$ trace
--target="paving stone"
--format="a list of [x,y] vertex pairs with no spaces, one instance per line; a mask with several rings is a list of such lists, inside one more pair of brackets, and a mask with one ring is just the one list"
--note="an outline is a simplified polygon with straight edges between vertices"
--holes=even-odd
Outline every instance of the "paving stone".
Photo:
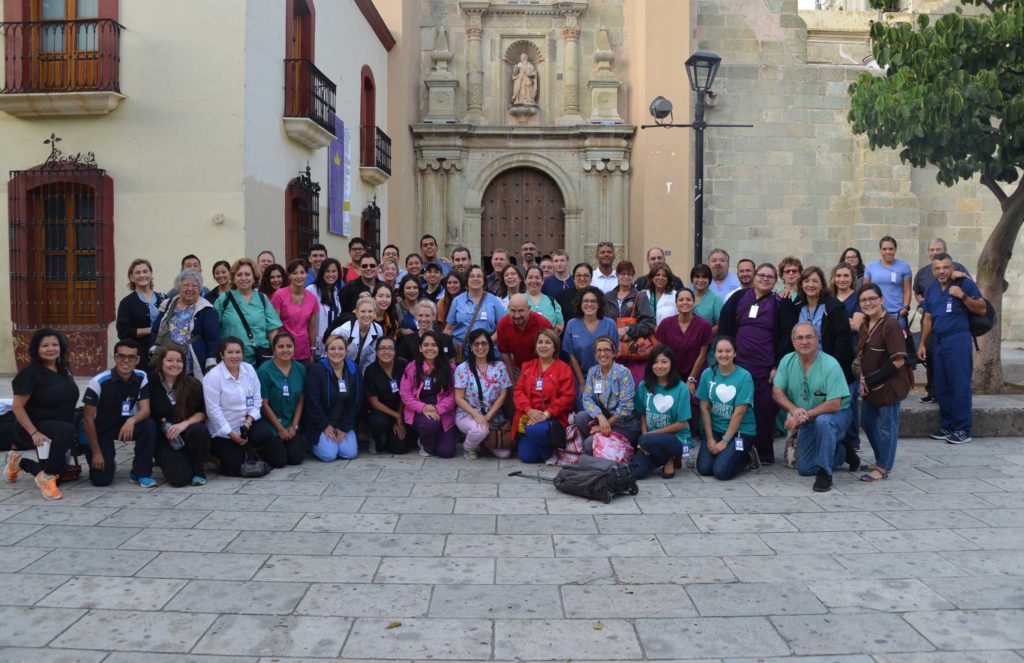
[[425,585],[355,584],[353,583],[318,583],[310,586],[309,590],[295,609],[295,614],[346,617],[370,617],[385,618],[426,617],[431,599],[432,587]]
[[98,524],[101,526],[142,528],[157,525],[162,528],[173,529],[186,529],[194,527],[212,512],[204,510],[121,508]]
[[257,512],[265,510],[276,498],[271,495],[249,495],[200,493],[190,495],[177,506],[176,508],[197,510],[216,511],[230,511]]
[[[29,660],[35,663],[98,663],[105,658],[109,652],[103,651],[67,650],[50,650],[30,648],[20,648],[9,647],[0,649],[0,663],[24,663]],[[108,657],[107,661],[115,660]]]
[[455,502],[455,498],[405,498],[367,497],[359,510],[362,513],[401,514],[452,514]]
[[101,633],[104,648],[116,650],[175,653],[187,653],[214,621],[216,615],[206,614],[190,614],[167,612],[137,612],[122,610],[93,610],[80,619],[53,642],[56,647],[87,648],[96,645],[96,639]]
[[950,530],[937,529],[939,530],[919,530],[864,532],[860,534],[881,552],[934,552],[964,550],[976,550],[980,547]]
[[709,515],[693,515],[693,520],[700,531],[710,533],[766,532],[794,532],[798,529],[781,515],[775,514],[711,514]]
[[732,513],[733,509],[728,506],[724,498],[717,498],[675,497],[667,498],[645,497],[641,495],[633,499],[644,514],[685,514]]
[[174,611],[251,614],[290,614],[302,598],[309,586],[305,583],[225,581],[192,580],[172,599],[165,609]]
[[558,548],[552,546],[552,537],[548,535],[468,535],[452,534],[447,536],[447,541],[444,550],[444,557],[471,557],[475,558],[498,557],[554,557]]
[[63,548],[54,550],[22,570],[28,573],[33,573],[67,575],[70,570],[79,575],[118,576],[131,576],[156,557],[158,553],[154,551],[92,550],[87,551],[75,549]]
[[656,535],[650,534],[643,535],[603,534],[598,535],[590,534],[553,535],[556,557],[591,557],[597,555],[627,557],[661,557],[666,554]]
[[487,483],[423,483],[414,485],[410,494],[413,498],[424,497],[478,498],[498,498],[498,485]]
[[331,483],[325,482],[301,481],[285,481],[279,480],[273,481],[255,480],[248,482],[239,488],[238,494],[275,495],[308,496],[321,496]]
[[933,510],[935,511],[893,511],[880,513],[879,517],[900,530],[934,529],[943,529],[985,527],[985,522],[960,511]]
[[565,616],[571,618],[609,619],[614,618],[665,618],[698,616],[684,586],[674,585],[638,585],[592,585],[586,586],[566,585],[561,588],[562,600],[565,607]]
[[611,562],[616,573],[617,582],[621,584],[687,584],[695,582],[733,582],[736,576],[718,557],[705,557],[691,559],[682,564],[679,558],[613,558]]
[[[6,505],[45,505],[50,504],[43,499],[38,489],[33,486],[26,485],[26,490],[15,490],[0,492],[0,497]],[[94,490],[80,490],[62,489],[63,495],[61,502],[61,506],[83,506],[91,503],[104,494]],[[102,506],[122,506],[120,505],[107,504]]]
[[772,555],[773,551],[755,534],[735,533],[737,534],[659,534],[658,538],[668,555],[678,557],[719,556],[726,555]]
[[496,530],[496,515],[471,515],[467,514],[453,515],[401,514],[395,532],[406,533],[436,533],[447,534],[451,533],[474,534],[493,534]]
[[[983,509],[990,508],[990,503],[980,496],[968,494],[903,494],[893,497],[915,510],[952,510]],[[999,495],[999,493],[992,493],[992,495]]]
[[[662,515],[594,515],[593,519],[602,534],[648,534],[671,533],[698,533],[698,529],[690,517],[682,514],[666,514]],[[557,533],[574,533],[566,531]]]
[[596,630],[592,620],[522,620],[496,620],[494,627],[495,638],[494,647],[495,657],[499,659],[517,657],[541,660],[596,660],[613,658],[636,659],[642,655],[632,624],[620,619],[601,620],[602,629]]
[[775,616],[770,619],[778,631],[797,655],[806,655],[924,651],[933,651],[934,647],[898,616],[886,614],[841,614],[837,615],[813,615]]
[[229,477],[215,473],[208,473],[206,485],[200,486],[192,486],[176,488],[165,483],[155,488],[153,492],[165,492],[178,494],[185,493],[189,495],[210,493],[215,494],[236,494],[241,487],[251,480],[239,477]]
[[324,492],[323,496],[357,496],[366,497],[370,496],[393,497],[410,497],[413,483],[378,483],[367,480],[358,482],[332,482]]
[[[853,576],[828,555],[786,555],[784,556],[724,556],[722,560],[741,582],[808,582],[818,580],[829,580],[839,578],[849,578]],[[698,582],[707,580],[698,578]]]
[[253,530],[290,531],[303,518],[303,514],[297,513],[281,513],[259,512],[254,513],[234,511],[213,511],[194,526],[199,530]]
[[502,534],[578,534],[597,533],[598,529],[594,517],[583,515],[529,515],[507,514],[497,516],[497,533]]
[[0,573],[0,586],[6,588],[0,594],[0,605],[17,606],[29,606],[33,605],[69,580],[71,576],[63,575],[50,575],[19,573]]
[[[26,504],[0,504],[0,522],[33,507]],[[0,494],[0,499],[2,499],[4,495]]]
[[615,575],[608,559],[602,558],[509,559],[497,558],[496,584],[534,584],[541,585],[554,584],[558,585],[573,584],[583,585],[615,582]]
[[187,581],[144,578],[119,578],[88,576],[79,576],[71,579],[59,589],[40,601],[37,605],[49,607],[150,611],[159,610],[166,604],[185,586]]
[[136,549],[191,552],[220,552],[233,540],[238,536],[239,530],[193,530],[146,528],[120,545],[120,549]]
[[991,509],[993,506],[1001,508],[1012,508],[1017,507],[1021,504],[1019,494],[1012,492],[1006,492],[1002,493],[985,493],[979,496],[984,503],[985,501],[985,506],[978,507],[974,506],[963,506],[962,509]]
[[559,619],[563,617],[562,605],[557,585],[436,585],[430,602],[429,617],[471,618],[546,618]]
[[1019,508],[1013,509],[1006,508],[1002,509],[993,509],[965,511],[964,513],[990,526],[997,527],[1024,527],[1024,508]]
[[[173,654],[136,653],[122,652],[112,652],[108,658],[104,659],[104,663],[182,663],[182,656]],[[192,653],[187,656],[188,663],[258,663],[257,657],[211,656]],[[282,661],[284,659],[276,659],[275,663]],[[295,659],[288,659],[294,662]]]
[[[877,494],[837,495],[827,494],[823,496],[817,496],[810,498],[825,511],[832,512],[846,512],[851,511],[876,513],[881,511],[898,510],[905,510],[915,508],[893,495]],[[921,495],[930,500],[932,495]],[[919,507],[923,508],[938,508],[936,507]],[[917,494],[909,497],[918,497]]]
[[831,608],[856,608],[884,612],[906,612],[918,610],[941,610],[954,609],[953,605],[918,579],[892,579],[881,581],[875,578],[866,579],[808,583],[808,588],[826,605]]
[[907,482],[927,493],[974,493],[999,492],[1001,489],[981,479],[959,478],[931,479],[913,478]]
[[0,569],[12,573],[20,571],[48,553],[53,549],[51,548],[35,548],[23,546],[0,546]]
[[[910,555],[902,553],[837,554],[833,557],[838,563],[858,577],[865,578],[917,578],[959,576],[964,574],[957,566],[936,553],[924,552]],[[817,578],[821,580],[830,580],[830,578]]]
[[385,468],[380,471],[375,480],[379,483],[444,483],[457,481],[459,470],[455,468],[433,469],[401,469]]
[[[554,497],[546,500],[548,514],[586,514],[597,515],[620,514],[640,514],[640,509],[634,499],[626,497],[615,498],[610,504],[592,500],[584,500],[577,497]],[[668,498],[656,498],[660,499],[670,499]]]
[[[32,546],[48,546],[64,548],[112,548],[120,545],[142,530],[135,528],[85,527],[58,525],[51,525],[40,529],[35,533],[20,540],[21,545]],[[13,524],[5,527],[15,527]],[[4,533],[0,531],[0,537]]]
[[954,533],[966,539],[982,549],[991,550],[1019,550],[1024,549],[1024,527],[1004,527],[1000,528],[970,529],[954,530]]
[[357,513],[366,501],[372,499],[388,499],[386,498],[364,498],[360,497],[326,496],[313,497],[303,496],[283,495],[276,498],[265,510],[273,512],[328,513]]
[[877,548],[859,534],[850,532],[818,532],[808,533],[801,532],[797,533],[763,533],[758,536],[777,553],[812,554],[817,553],[826,554],[839,553],[844,554],[877,552]]
[[970,576],[972,577],[924,579],[924,583],[946,598],[958,608],[971,609],[1024,608],[1024,576],[992,576],[988,577]]
[[340,540],[341,535],[334,533],[288,532],[243,532],[236,537],[227,548],[225,552],[239,552],[275,554],[312,554],[329,555]]
[[738,617],[728,618],[707,617],[687,619],[642,619],[635,621],[639,637],[648,658],[720,657],[739,656],[776,656],[789,654],[789,649],[765,618],[751,617]]
[[959,610],[940,612],[911,612],[904,616],[907,622],[940,649],[950,651],[962,650],[971,651],[990,649],[1024,649],[1024,610]]
[[390,619],[357,619],[341,653],[350,658],[372,657],[384,651],[391,657],[407,659],[421,657],[442,660],[486,660],[491,658],[492,640],[491,621],[479,619],[401,619],[401,626],[389,629]]
[[875,655],[874,659],[879,663],[1020,663],[1024,661],[1024,657],[1010,651],[996,651],[991,650],[982,652],[934,652],[926,653],[922,652],[910,654],[895,654]]
[[340,582],[367,583],[371,582],[381,560],[376,557],[348,557],[317,555],[286,555],[272,555],[255,576],[254,580],[265,581],[327,582]]
[[[147,492],[137,486],[133,486],[133,492],[121,491],[102,492],[94,499],[89,501],[89,506],[96,507],[101,507],[165,509],[172,508],[185,502],[190,496],[183,492],[163,492],[153,491]],[[188,508],[198,508],[196,507],[184,507]]]
[[686,587],[690,597],[701,616],[709,617],[720,616],[750,616],[794,614],[813,614],[826,613],[827,609],[822,604],[801,582],[790,583],[743,583],[691,584]]
[[543,514],[547,512],[545,498],[482,498],[460,497],[456,499],[454,513],[461,514]]
[[[753,485],[763,485],[743,482],[742,478],[731,481],[720,481],[716,480],[698,483],[688,482],[677,482],[671,481],[664,484],[656,484],[655,486],[665,486],[673,496],[682,497],[753,497],[759,494]],[[646,496],[656,496],[650,489],[650,482],[644,485]]]
[[27,644],[26,640],[41,646],[45,645],[86,614],[86,610],[60,608],[4,606],[0,608],[0,623],[3,627],[0,631],[0,646],[15,646]]
[[3,523],[26,523],[34,525],[67,525],[86,526],[95,525],[116,511],[116,508],[82,507],[45,505],[47,506],[31,506],[6,519]]
[[[804,532],[856,531],[871,530],[882,530],[893,529],[892,525],[878,515],[872,513],[858,512],[833,513],[810,513],[784,514],[785,519]],[[883,512],[887,514],[905,512]]]
[[[742,514],[782,514],[808,512],[820,512],[824,509],[809,497],[726,497],[725,501],[732,511]],[[810,483],[807,489],[807,495],[811,495]]]
[[[250,580],[269,557],[263,554],[199,553],[183,552],[162,552],[135,574],[142,577],[201,579]],[[149,552],[145,554],[155,555]]]
[[494,559],[480,559],[411,557],[383,558],[374,582],[383,583],[427,584],[494,584]]
[[955,467],[947,466],[931,466],[933,467],[919,468],[937,479],[956,479],[977,478],[984,479],[1004,477],[1008,475],[999,468],[988,466],[959,466]]
[[[4,541],[4,545],[12,545],[25,540],[31,535],[44,529],[44,525],[34,524],[26,524],[0,523],[0,541]],[[37,538],[34,544],[32,541],[26,541],[22,544],[28,546],[35,545],[41,545]],[[55,543],[49,545],[61,545]]]
[[445,548],[446,536],[441,534],[405,534],[383,533],[359,533],[351,532],[345,534],[333,552],[334,555],[377,556],[391,557],[404,556],[441,556]]
[[338,657],[351,625],[351,620],[332,617],[229,615],[221,615],[192,651],[199,653],[271,656],[293,656]]
[[295,531],[316,532],[357,532],[388,533],[393,532],[400,518],[397,514],[310,513],[301,516],[301,520],[294,526]]

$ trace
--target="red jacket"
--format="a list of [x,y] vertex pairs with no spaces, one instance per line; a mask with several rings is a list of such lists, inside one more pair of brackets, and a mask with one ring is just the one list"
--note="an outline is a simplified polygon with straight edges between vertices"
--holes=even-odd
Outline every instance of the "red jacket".
[[[564,426],[568,426],[570,414],[573,410],[576,392],[576,383],[574,374],[569,365],[558,359],[545,371],[541,370],[540,359],[533,359],[523,364],[521,375],[514,388],[514,402],[516,409],[512,430],[513,436],[517,433],[520,420],[529,409],[546,410]],[[536,382],[539,377],[543,377],[543,387],[541,391],[536,390]]]

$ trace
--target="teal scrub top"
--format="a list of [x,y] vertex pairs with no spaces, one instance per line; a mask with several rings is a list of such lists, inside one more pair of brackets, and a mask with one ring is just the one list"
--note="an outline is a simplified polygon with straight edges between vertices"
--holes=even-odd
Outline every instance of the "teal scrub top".
[[257,375],[260,381],[262,398],[268,403],[271,409],[282,425],[286,428],[290,427],[300,398],[304,392],[306,369],[302,364],[293,361],[287,379],[273,361],[267,361],[257,369]]
[[850,390],[839,362],[829,355],[819,351],[813,363],[805,376],[798,353],[794,352],[787,354],[780,362],[774,382],[775,386],[783,390],[791,402],[798,407],[808,410],[818,406],[826,400],[841,399],[841,409],[850,408]]

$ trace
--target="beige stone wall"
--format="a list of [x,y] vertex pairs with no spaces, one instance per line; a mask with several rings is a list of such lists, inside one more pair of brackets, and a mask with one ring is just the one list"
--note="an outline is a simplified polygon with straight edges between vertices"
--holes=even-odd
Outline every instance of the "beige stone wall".
[[[708,116],[708,122],[755,123],[752,129],[708,130],[706,246],[720,244],[729,249],[735,261],[739,256],[776,262],[784,255],[797,254],[807,264],[834,266],[846,245],[858,247],[868,261],[877,257],[877,239],[889,233],[900,242],[899,256],[916,266],[924,264],[928,239],[937,235],[946,239],[955,258],[972,268],[999,211],[993,195],[974,181],[947,188],[935,183],[933,169],[917,169],[901,164],[895,150],[868,150],[866,138],[853,136],[846,118],[849,107],[848,87],[866,68],[849,61],[865,51],[864,30],[856,30],[857,17],[872,17],[871,13],[797,12],[796,0],[704,0],[696,2],[696,48],[717,52],[724,60],[714,89],[720,94]],[[1010,339],[1024,338],[1024,296],[1020,290],[1021,268],[1017,263],[1007,275],[1011,287],[1004,298],[1004,335]]]

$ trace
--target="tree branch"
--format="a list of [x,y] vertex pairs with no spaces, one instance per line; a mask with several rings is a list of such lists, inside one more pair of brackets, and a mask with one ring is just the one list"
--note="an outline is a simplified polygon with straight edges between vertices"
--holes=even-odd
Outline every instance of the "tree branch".
[[[991,190],[999,202],[1001,207],[1004,209],[1009,198],[997,182],[988,175],[983,174],[980,179],[981,183]],[[1015,196],[1021,192],[1024,181],[1018,188],[1014,193]]]
[[994,4],[990,1],[992,0],[981,0],[981,2],[990,12],[994,13],[996,10]]

